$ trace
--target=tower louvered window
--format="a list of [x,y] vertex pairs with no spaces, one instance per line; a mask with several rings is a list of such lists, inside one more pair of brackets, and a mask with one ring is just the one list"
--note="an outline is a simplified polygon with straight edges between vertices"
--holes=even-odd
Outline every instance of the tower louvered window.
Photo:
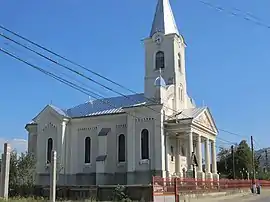
[[165,68],[165,63],[164,52],[160,51],[159,50],[156,54],[156,70],[163,69]]

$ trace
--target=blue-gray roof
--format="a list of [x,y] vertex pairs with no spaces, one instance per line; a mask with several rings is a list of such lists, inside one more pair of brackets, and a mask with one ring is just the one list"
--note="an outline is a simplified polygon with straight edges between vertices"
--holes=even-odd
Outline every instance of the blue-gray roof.
[[200,114],[206,109],[208,108],[206,107],[199,107],[195,108],[191,108],[182,110],[181,113],[178,114],[178,119],[190,119],[195,118]]
[[62,110],[58,108],[56,108],[58,112],[63,113],[67,116],[72,118],[79,117],[89,116],[100,115],[111,114],[120,113],[124,112],[122,108],[135,106],[137,105],[141,105],[149,103],[149,99],[145,98],[143,93],[139,94],[127,95],[126,97],[122,96],[106,98],[87,102],[66,110]]

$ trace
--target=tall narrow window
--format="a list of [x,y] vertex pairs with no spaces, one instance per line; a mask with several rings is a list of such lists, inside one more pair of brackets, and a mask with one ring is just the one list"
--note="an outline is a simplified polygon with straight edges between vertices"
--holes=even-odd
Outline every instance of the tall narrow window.
[[141,159],[143,160],[145,159],[149,159],[149,133],[147,129],[143,129],[141,133]]
[[165,65],[164,52],[160,51],[159,50],[156,54],[156,59],[155,57],[156,63],[156,70],[162,69],[165,68]]
[[120,134],[122,135],[119,135],[118,140],[118,161],[121,162],[125,162],[125,152],[126,154],[125,149],[125,138],[124,134]]
[[51,155],[53,147],[53,142],[52,138],[49,138],[47,142],[47,163],[51,163]]
[[183,101],[184,97],[183,99],[183,87],[184,86],[180,85],[179,90],[179,97],[180,101]]
[[182,54],[178,53],[178,67],[180,72],[182,73],[181,62],[181,55]]
[[85,140],[85,163],[87,164],[91,163],[91,139],[90,137],[86,137]]

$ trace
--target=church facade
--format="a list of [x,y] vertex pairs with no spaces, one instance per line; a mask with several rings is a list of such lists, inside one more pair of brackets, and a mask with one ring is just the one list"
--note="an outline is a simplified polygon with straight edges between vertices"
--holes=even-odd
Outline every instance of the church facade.
[[[192,172],[195,155],[197,160],[196,173],[196,178],[218,178],[216,156],[216,137],[218,132],[208,107],[197,107],[187,91],[185,64],[185,51],[186,45],[183,37],[179,32],[172,11],[169,0],[158,0],[157,6],[150,34],[144,41],[145,47],[145,72],[144,93],[102,99],[84,103],[69,109],[63,109],[49,104],[25,127],[28,132],[28,151],[34,154],[37,160],[36,169],[36,185],[48,185],[52,149],[57,151],[57,177],[59,185],[95,185],[118,184],[150,184],[153,176],[172,177],[170,176],[188,177]],[[205,169],[203,169],[203,157],[205,161]]]

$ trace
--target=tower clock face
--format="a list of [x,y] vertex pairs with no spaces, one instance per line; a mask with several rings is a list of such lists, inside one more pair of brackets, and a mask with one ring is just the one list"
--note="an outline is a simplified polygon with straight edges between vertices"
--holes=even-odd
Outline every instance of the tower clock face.
[[162,42],[162,36],[160,35],[156,35],[154,40],[157,45],[160,45]]

